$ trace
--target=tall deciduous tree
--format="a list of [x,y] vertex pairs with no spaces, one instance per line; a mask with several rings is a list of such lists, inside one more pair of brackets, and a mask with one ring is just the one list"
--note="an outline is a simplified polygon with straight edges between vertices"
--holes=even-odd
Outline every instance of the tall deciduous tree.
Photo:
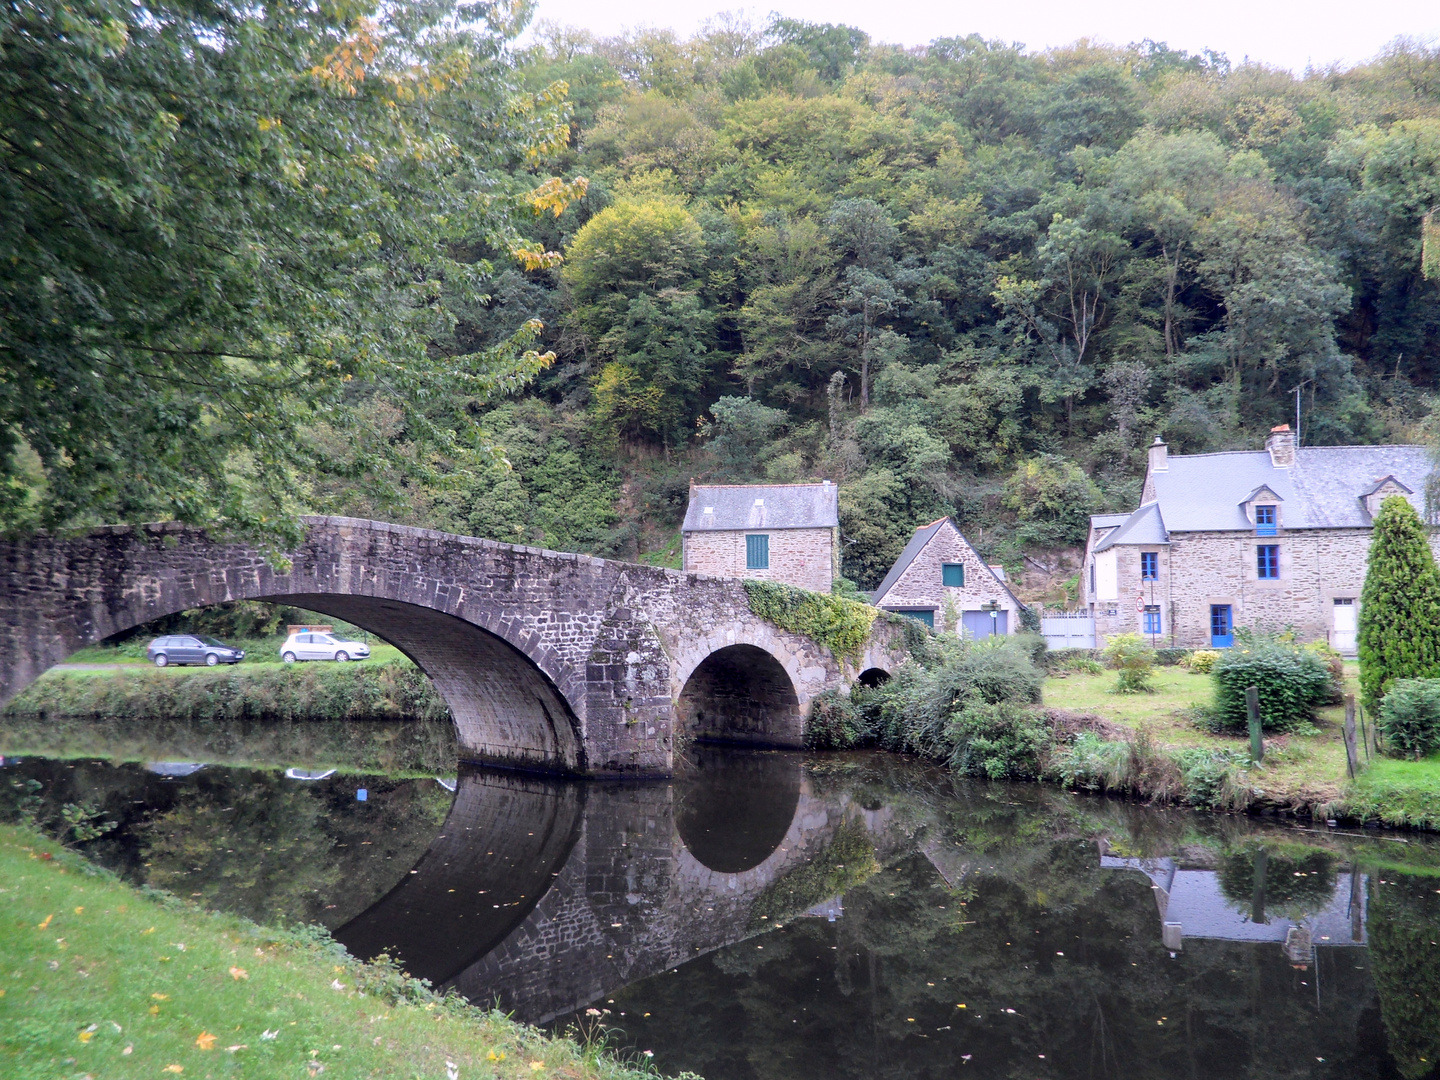
[[[388,397],[403,410],[409,441],[460,456],[473,431],[436,404],[459,388],[476,397],[523,379],[546,361],[526,348],[535,326],[499,348],[463,348],[454,334],[457,308],[482,293],[490,255],[513,253],[534,267],[557,259],[522,240],[519,228],[530,214],[563,208],[576,190],[525,175],[527,156],[564,140],[563,87],[528,96],[515,86],[503,46],[524,21],[512,5],[330,3],[79,0],[27,0],[0,12],[0,476],[12,498],[0,501],[0,527],[165,517],[294,537],[298,478],[330,467],[364,471],[370,449],[352,439],[339,449],[310,437],[319,426],[335,432],[358,386]],[[44,496],[30,516],[16,481],[29,459]]]
[[1409,502],[1398,495],[1386,498],[1375,521],[1359,615],[1358,642],[1361,687],[1367,706],[1376,707],[1391,681],[1398,678],[1426,678],[1440,676],[1440,576],[1421,519]]

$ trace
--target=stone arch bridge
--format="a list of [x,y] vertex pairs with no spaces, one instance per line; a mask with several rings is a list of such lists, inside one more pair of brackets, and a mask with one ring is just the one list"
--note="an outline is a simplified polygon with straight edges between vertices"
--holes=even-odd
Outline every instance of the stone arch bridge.
[[904,655],[899,629],[878,619],[860,656],[840,657],[806,637],[783,630],[752,614],[742,582],[356,519],[307,517],[305,539],[280,570],[255,546],[210,537],[202,530],[177,524],[105,527],[79,536],[0,541],[0,706],[76,650],[167,614],[238,600],[278,601],[327,614],[365,628],[397,646],[429,675],[451,709],[464,759],[578,774],[669,774],[678,735],[784,747],[800,747],[810,704],[817,694],[893,668]]

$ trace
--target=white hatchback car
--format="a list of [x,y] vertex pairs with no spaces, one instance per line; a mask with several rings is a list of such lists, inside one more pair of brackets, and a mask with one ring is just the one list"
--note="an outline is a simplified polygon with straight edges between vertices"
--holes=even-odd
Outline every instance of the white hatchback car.
[[297,632],[289,636],[280,651],[282,660],[287,664],[298,661],[329,660],[344,662],[354,659],[367,659],[370,654],[370,647],[362,642],[340,639],[329,633],[321,632]]

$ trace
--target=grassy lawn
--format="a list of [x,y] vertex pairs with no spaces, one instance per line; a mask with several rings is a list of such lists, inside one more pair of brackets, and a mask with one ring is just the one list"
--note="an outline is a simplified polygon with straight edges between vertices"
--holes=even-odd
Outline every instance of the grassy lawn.
[[335,1077],[434,1078],[622,1078],[642,1075],[568,1040],[548,1037],[499,1015],[405,990],[405,981],[392,972],[355,962],[332,944],[218,915],[124,884],[30,830],[0,826],[0,1056],[6,1080],[88,1076],[117,1080],[170,1077],[315,1077],[325,1070]]
[[[1213,682],[1209,676],[1193,674],[1180,667],[1166,666],[1155,669],[1155,693],[1123,695],[1109,693],[1117,678],[1111,670],[1099,675],[1078,674],[1047,678],[1044,688],[1045,705],[1093,714],[1138,730],[1146,729],[1158,743],[1172,747],[1196,746],[1248,750],[1248,739],[1242,736],[1213,735],[1196,727],[1187,712],[1196,705],[1209,705],[1213,699]],[[1266,736],[1266,764],[1250,774],[1254,785],[1277,801],[1306,806],[1335,802],[1345,796],[1348,783],[1345,753],[1342,739],[1343,705],[1322,710],[1317,720],[1318,734]],[[1346,663],[1346,691],[1358,694],[1358,665]],[[1403,763],[1377,759],[1377,769]],[[1435,763],[1437,789],[1440,793],[1440,762]]]

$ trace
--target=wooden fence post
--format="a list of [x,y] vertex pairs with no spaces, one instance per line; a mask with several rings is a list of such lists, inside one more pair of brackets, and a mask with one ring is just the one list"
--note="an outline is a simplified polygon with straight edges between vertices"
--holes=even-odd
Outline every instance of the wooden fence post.
[[1263,763],[1264,753],[1258,698],[1258,687],[1252,686],[1246,689],[1246,698],[1252,761],[1257,765]]
[[1345,699],[1345,715],[1343,731],[1343,738],[1347,759],[1347,766],[1350,779],[1355,779],[1361,769],[1356,742],[1356,706],[1354,694],[1346,694]]

